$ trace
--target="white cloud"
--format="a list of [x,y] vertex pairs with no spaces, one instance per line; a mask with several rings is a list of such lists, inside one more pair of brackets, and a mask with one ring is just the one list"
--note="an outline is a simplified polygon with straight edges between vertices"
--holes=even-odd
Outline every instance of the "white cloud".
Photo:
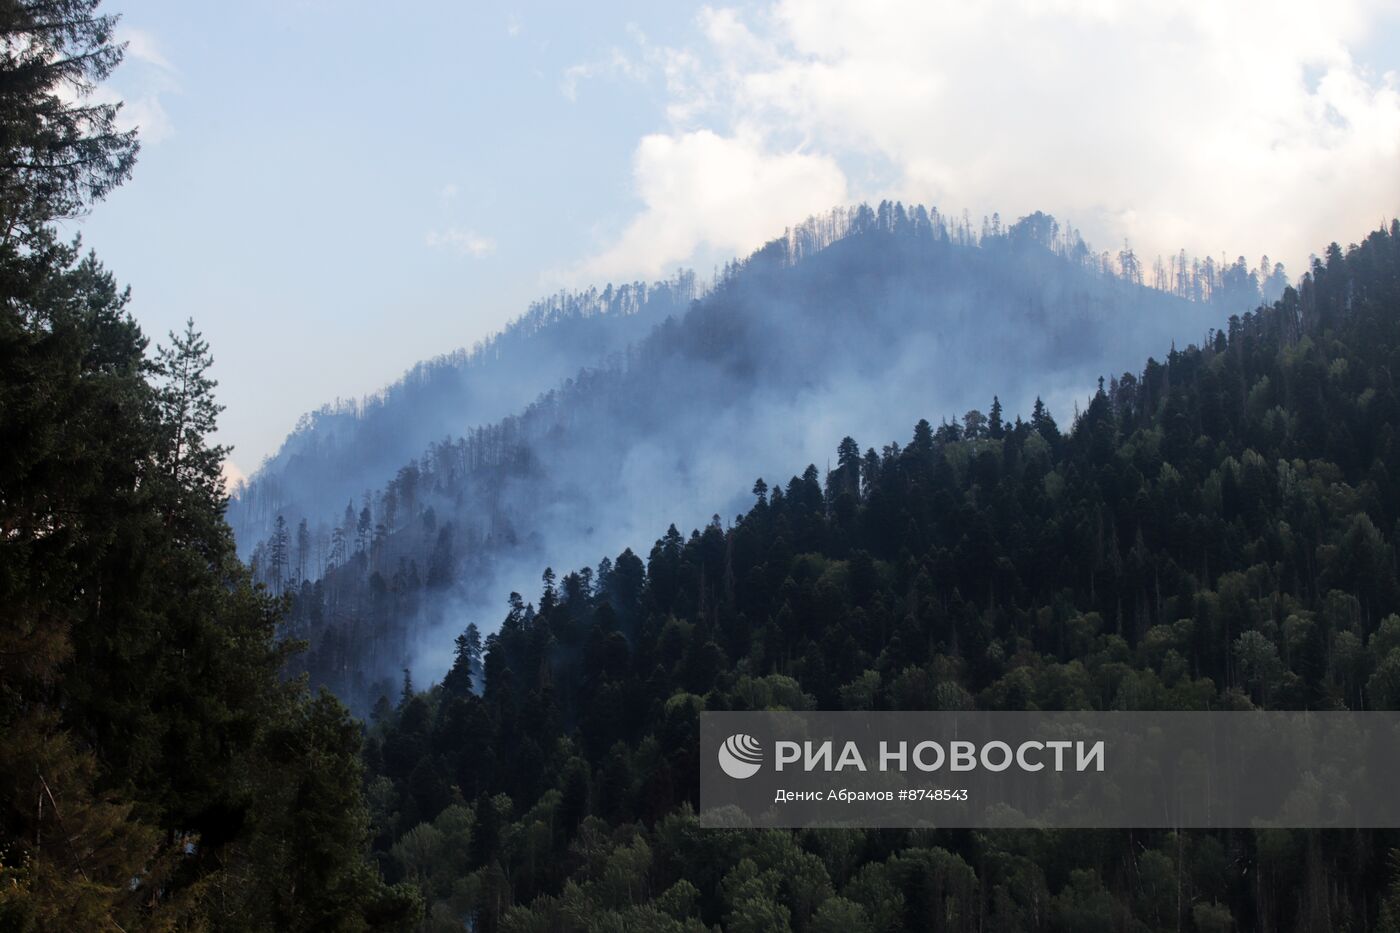
[[633,182],[644,206],[618,240],[585,268],[650,270],[704,243],[740,250],[843,198],[896,197],[1012,217],[1042,208],[1078,224],[1100,248],[1116,248],[1125,237],[1142,253],[1269,253],[1299,273],[1307,255],[1332,239],[1357,239],[1400,205],[1400,74],[1368,71],[1351,54],[1384,9],[1379,0],[1242,0],[1229,4],[1184,0],[1144,4],[1122,0],[870,0],[778,0],[747,17],[731,9],[706,9],[697,22],[703,41],[688,49],[649,50],[645,60],[666,78],[669,128],[638,142]]
[[86,97],[81,96],[70,87],[59,86],[58,93],[61,99],[73,104],[109,104],[120,105],[115,121],[119,131],[139,130],[139,141],[144,145],[156,144],[170,137],[175,130],[157,92],[148,92],[137,95],[125,94],[110,83],[96,86]]
[[454,200],[459,196],[460,192],[459,186],[454,182],[449,182],[442,187],[438,193],[439,200],[445,203]]
[[847,199],[846,177],[831,158],[799,152],[768,152],[758,137],[746,132],[724,137],[706,129],[677,134],[654,134],[641,139],[634,160],[634,180],[644,206],[612,247],[585,263],[582,271],[591,278],[626,278],[637,275],[656,275],[691,257],[702,246],[736,254],[743,254],[779,234],[789,224]]
[[94,100],[105,103],[121,103],[122,107],[117,120],[120,130],[137,129],[143,145],[156,145],[173,135],[174,126],[161,96],[179,91],[175,67],[161,49],[158,40],[147,31],[122,25],[116,31],[114,39],[126,45],[124,64],[113,76],[109,84],[98,87],[92,95]]
[[[570,101],[577,101],[579,85],[585,81],[604,76],[635,82],[644,81],[648,77],[649,67],[645,59],[639,59],[619,48],[612,48],[606,56],[597,60],[576,64],[565,69],[560,84],[560,91]],[[646,51],[645,39],[637,33],[644,52]]]
[[114,37],[118,43],[126,43],[126,59],[139,61],[166,71],[175,71],[174,67],[160,49],[159,44],[153,35],[144,30],[119,25]]
[[482,258],[494,252],[497,245],[492,238],[454,226],[440,230],[428,232],[425,236],[425,245],[434,249],[445,249],[460,255]]
[[139,130],[139,137],[143,144],[151,145],[160,143],[171,136],[174,132],[173,124],[158,95],[148,94],[137,98],[124,100],[118,121],[123,129],[133,128]]

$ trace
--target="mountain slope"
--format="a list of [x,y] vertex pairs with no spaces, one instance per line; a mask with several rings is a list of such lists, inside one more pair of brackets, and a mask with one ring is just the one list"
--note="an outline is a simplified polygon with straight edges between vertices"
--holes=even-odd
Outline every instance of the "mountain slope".
[[697,826],[699,710],[1400,709],[1400,390],[1400,222],[1345,252],[1336,247],[1275,305],[1234,318],[1202,345],[1174,351],[1099,390],[1066,432],[1038,406],[1023,420],[915,426],[911,442],[866,450],[844,438],[824,482],[814,468],[753,496],[741,518],[684,536],[668,529],[643,558],[629,549],[591,569],[547,578],[535,606],[516,601],[485,645],[465,636],[444,683],[378,706],[366,751],[376,803],[377,851],[388,875],[417,885],[433,912],[479,930],[604,929],[686,930],[969,931],[1395,929],[1400,916],[1400,830],[1310,831],[713,830]]
[[1201,340],[1221,314],[1218,305],[1186,300],[1105,272],[1091,252],[1042,214],[980,237],[932,212],[884,205],[837,215],[840,223],[814,221],[727,270],[713,290],[684,314],[659,324],[621,359],[580,373],[518,414],[430,447],[379,490],[309,522],[304,535],[288,521],[253,552],[256,571],[275,588],[295,591],[292,633],[310,639],[309,673],[362,708],[391,686],[403,666],[434,678],[446,668],[450,636],[468,617],[490,620],[507,592],[531,588],[542,564],[572,565],[600,552],[614,552],[672,521],[692,528],[742,507],[753,476],[783,470],[794,458],[819,463],[851,424],[890,437],[930,409],[957,414],[999,399],[1010,410],[1027,410],[1040,392],[1062,413],[1098,374],[1116,372],[1175,340]]
[[369,489],[381,486],[430,443],[514,414],[582,367],[601,364],[639,339],[669,315],[681,313],[696,296],[694,277],[683,273],[672,280],[652,284],[636,283],[577,293],[562,293],[535,303],[503,331],[474,347],[418,364],[387,389],[360,402],[338,402],[304,416],[283,444],[234,495],[228,515],[245,557],[252,544],[268,536],[278,514],[295,525],[304,517],[324,516]]

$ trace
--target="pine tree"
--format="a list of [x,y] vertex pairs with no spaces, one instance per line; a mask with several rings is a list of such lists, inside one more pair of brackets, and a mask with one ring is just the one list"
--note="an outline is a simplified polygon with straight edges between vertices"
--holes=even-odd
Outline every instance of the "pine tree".
[[216,502],[221,502],[223,497],[222,464],[230,449],[225,446],[207,444],[224,406],[215,403],[213,392],[218,383],[207,374],[213,363],[208,344],[195,329],[193,319],[188,319],[183,334],[169,333],[170,346],[158,348],[155,370],[159,383],[157,398],[161,419],[169,436],[164,439],[163,467],[181,487],[202,492]]
[[115,128],[120,104],[95,100],[92,92],[123,59],[123,47],[112,40],[117,17],[96,14],[98,0],[12,0],[0,6],[0,154],[0,253],[11,259],[30,249],[46,250],[52,240],[51,221],[79,215],[130,176],[138,149],[136,133]]
[[1034,405],[1031,420],[1031,426],[1047,440],[1052,441],[1058,440],[1060,436],[1057,424],[1042,400],[1037,396]]
[[473,692],[473,679],[480,666],[482,651],[482,639],[478,628],[475,623],[469,623],[463,632],[456,637],[454,645],[454,661],[443,681],[444,690],[456,696],[464,696]]
[[838,444],[838,468],[836,472],[838,478],[834,484],[836,493],[847,493],[859,498],[860,486],[861,453],[857,442],[848,435]]
[[274,592],[279,594],[283,591],[290,555],[289,534],[284,516],[279,514],[275,520],[273,533],[269,542],[268,557],[268,578]]
[[[322,877],[354,881],[326,884],[317,910],[263,923],[263,927],[348,929],[412,921],[419,909],[410,895],[385,888],[367,861],[359,782],[339,783],[355,764],[355,746],[334,740],[358,732],[343,714],[280,679],[291,647],[276,641],[277,608],[237,560],[223,515],[222,448],[210,441],[217,415],[208,347],[191,325],[149,360],[146,339],[126,309],[128,295],[96,259],[57,242],[51,221],[80,213],[130,173],[136,138],[113,130],[116,106],[84,99],[122,56],[110,38],[115,19],[95,15],[96,0],[22,0],[0,4],[0,401],[0,854],[0,927],[43,930],[257,927],[258,910],[309,883],[288,867],[316,865]],[[337,783],[337,796],[321,807],[313,795],[284,793],[301,773]],[[276,733],[276,724],[299,719],[308,724],[297,741]]]
[[925,419],[920,419],[915,428],[911,449],[920,456],[930,456],[934,448],[933,430],[931,424]]
[[427,581],[429,587],[440,589],[451,585],[454,581],[455,571],[453,544],[453,527],[450,522],[439,528],[436,540],[429,558]]
[[368,494],[365,495],[365,503],[362,507],[355,525],[356,533],[356,545],[357,553],[363,553],[368,551],[371,543],[373,523]]
[[1002,439],[1005,434],[1005,427],[1003,419],[1003,409],[998,397],[994,396],[988,419],[988,434],[993,439]]
[[296,536],[296,580],[302,581],[307,579],[307,570],[309,557],[312,546],[312,539],[307,520],[303,517],[298,526]]
[[73,248],[56,248],[22,271],[11,253],[0,251],[0,286],[8,291],[0,311],[0,507],[5,542],[0,552],[0,760],[0,873],[8,876],[4,913],[27,917],[41,929],[73,929],[134,920],[129,884],[146,863],[164,862],[154,827],[127,819],[135,801],[125,792],[99,793],[109,781],[92,744],[72,735],[76,723],[93,726],[69,688],[73,671],[84,672],[95,623],[114,624],[122,617],[119,602],[101,619],[98,601],[121,578],[112,572],[120,554],[151,517],[144,508],[157,485],[139,483],[151,449],[151,391],[143,380],[145,340],[125,310],[126,296],[95,260],[81,260]]

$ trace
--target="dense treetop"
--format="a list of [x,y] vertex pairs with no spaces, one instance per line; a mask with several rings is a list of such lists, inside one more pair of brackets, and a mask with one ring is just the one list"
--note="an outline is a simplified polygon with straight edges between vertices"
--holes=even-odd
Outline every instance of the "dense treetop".
[[419,912],[414,891],[386,888],[366,858],[368,820],[359,780],[360,731],[335,698],[280,679],[293,645],[275,637],[280,605],[253,581],[235,556],[220,468],[224,450],[208,442],[218,414],[207,346],[192,325],[153,354],[127,308],[128,296],[95,258],[56,238],[53,222],[77,214],[127,176],[136,152],[133,136],[113,130],[114,106],[88,103],[83,95],[121,59],[121,48],[111,42],[113,18],[95,15],[93,0],[12,0],[0,4],[0,300],[0,930],[200,929],[359,929],[403,927]]
[[41,246],[49,240],[51,221],[76,216],[130,176],[138,148],[135,131],[117,129],[116,118],[119,105],[92,99],[92,91],[121,61],[123,48],[111,40],[116,17],[97,13],[98,0],[5,0],[0,6],[0,78],[4,79],[0,102],[0,244],[8,255]]
[[444,683],[379,702],[366,751],[380,858],[390,876],[415,883],[428,900],[434,930],[474,917],[480,929],[635,929],[959,930],[1394,929],[1400,902],[1392,832],[1222,832],[712,831],[695,826],[699,709],[1390,709],[1400,706],[1400,604],[1394,539],[1400,528],[1400,402],[1392,376],[1400,361],[1400,225],[1390,225],[1346,252],[1335,246],[1274,305],[1231,319],[1207,340],[1102,383],[1077,418],[1062,428],[1044,405],[1011,419],[998,400],[955,421],[919,422],[907,443],[865,449],[847,437],[825,473],[812,466],[782,485],[758,480],[747,512],[684,535],[673,526],[650,549],[559,576],[548,570],[536,603],[514,596],[499,631],[483,641],[469,628]]
[[[653,299],[643,312],[544,323],[527,344],[506,343],[499,368],[438,369],[430,387],[403,387],[334,437],[318,426],[283,453],[235,501],[243,547],[260,582],[293,596],[291,626],[312,644],[304,669],[363,713],[406,665],[422,671],[425,639],[447,642],[464,612],[479,620],[495,613],[500,594],[524,587],[539,565],[591,561],[595,553],[618,550],[669,521],[696,522],[747,506],[742,474],[790,469],[790,456],[820,457],[848,423],[890,438],[937,406],[983,406],[993,395],[1028,410],[1037,392],[1084,386],[1108,366],[1133,365],[1177,341],[1199,340],[1232,309],[1249,310],[1277,286],[1267,266],[1174,263],[1176,288],[1154,288],[1092,253],[1073,230],[1040,213],[1006,226],[994,216],[982,230],[924,207],[887,202],[815,217],[720,273],[706,294],[680,307]],[[555,370],[549,344],[583,321],[644,324],[654,318],[625,352],[584,367],[508,417],[482,423],[480,394],[453,380],[488,373],[499,391]],[[455,429],[408,453],[392,439],[434,420],[440,409],[456,417]],[[364,471],[336,466],[351,453],[384,469],[374,487],[346,490]],[[295,488],[321,490],[318,509]]]
[[[742,514],[569,573],[546,570],[535,602],[514,594],[496,633],[465,626],[443,682],[381,697],[364,727],[333,697],[283,675],[300,663],[340,678],[400,636],[421,594],[448,592],[486,541],[553,530],[586,484],[573,474],[550,486],[517,485],[549,463],[620,463],[588,428],[624,412],[661,431],[700,384],[724,405],[696,410],[685,428],[751,402],[733,387],[770,368],[798,387],[827,359],[850,379],[879,380],[867,356],[829,351],[884,346],[927,310],[928,288],[945,288],[953,314],[983,324],[989,285],[1025,300],[1007,330],[984,334],[983,346],[1033,362],[1158,321],[1111,316],[1113,295],[1141,287],[1146,274],[1131,253],[1094,258],[1045,215],[989,225],[972,253],[919,212],[888,204],[806,224],[723,275],[706,301],[654,331],[626,364],[585,372],[526,412],[439,445],[325,530],[276,514],[255,575],[238,561],[226,516],[209,349],[192,324],[152,350],[112,273],[54,231],[128,177],[137,143],[89,92],[122,58],[95,0],[0,0],[0,726],[0,929],[553,930],[1111,930],[1400,929],[1400,832],[1229,832],[701,831],[694,821],[700,709],[1393,709],[1400,706],[1400,396],[1400,223],[1320,257],[1296,287],[1186,348],[1105,381],[1063,429],[1042,401],[1010,416],[998,396],[954,420],[919,421],[907,442],[842,440],[831,467],[755,485]],[[1197,287],[1260,288],[1241,263],[1200,275],[1183,260],[1152,272],[1167,305]],[[1064,296],[1074,324],[1040,345],[1030,338],[1047,294]],[[830,298],[817,317],[760,317],[795,287]],[[308,663],[278,628],[283,614],[318,641]],[[462,526],[513,489],[518,497],[481,533]],[[726,457],[725,434],[704,434],[692,457]],[[817,322],[807,343],[772,324]],[[308,571],[318,536],[330,550]]]

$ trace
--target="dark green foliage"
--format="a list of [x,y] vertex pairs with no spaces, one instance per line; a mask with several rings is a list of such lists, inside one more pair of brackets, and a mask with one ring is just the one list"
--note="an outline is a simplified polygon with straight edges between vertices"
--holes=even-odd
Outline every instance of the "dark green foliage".
[[44,246],[52,220],[75,216],[130,176],[138,147],[134,131],[118,131],[114,123],[119,105],[92,100],[91,93],[122,59],[122,48],[111,41],[116,18],[95,13],[100,0],[5,0],[0,3],[0,151],[0,249],[10,257]]
[[[1229,297],[1214,275],[1173,295],[1105,270],[1074,232],[1041,215],[1000,234],[999,222],[979,237],[970,225],[924,209],[888,202],[817,216],[727,269],[709,292],[650,329],[626,354],[597,360],[503,420],[478,420],[466,370],[452,424],[476,424],[462,437],[438,430],[388,464],[387,409],[375,404],[328,435],[319,428],[298,433],[229,508],[257,579],[293,596],[288,622],[311,646],[297,668],[365,712],[406,662],[415,663],[423,632],[489,611],[504,590],[501,567],[546,563],[545,555],[583,555],[594,531],[653,522],[660,503],[714,495],[696,480],[723,451],[753,450],[769,471],[784,425],[822,423],[856,403],[885,410],[871,416],[883,434],[916,420],[921,397],[970,398],[968,392],[1028,400],[1039,385],[1073,385],[1107,356],[1158,351],[1172,335],[1200,333],[1224,316],[1215,299],[1238,311],[1257,307],[1257,284]],[[879,473],[851,465],[867,458],[853,442],[840,449],[832,487],[802,478],[803,495],[830,498],[838,529],[847,529],[859,502],[851,479]],[[915,444],[1003,438],[1007,426],[998,405],[920,430]],[[315,540],[310,584],[284,574],[286,542],[279,518],[291,529],[304,517]],[[408,402],[402,385],[386,391],[401,423],[437,423]],[[343,513],[348,480],[363,470],[390,481],[376,488],[354,487],[351,513]],[[637,471],[660,448],[681,467]],[[1053,439],[1059,428],[1041,409],[1033,427]],[[726,515],[743,506],[743,496],[710,499]],[[353,470],[330,464],[352,449],[363,462]],[[805,537],[786,542],[799,551],[813,546]],[[832,540],[829,555],[843,559],[842,541]],[[439,377],[437,393],[451,393],[452,380]],[[518,384],[514,374],[489,394]]]
[[275,638],[281,605],[255,584],[235,556],[220,471],[225,450],[208,442],[218,413],[207,346],[191,324],[153,359],[114,279],[94,258],[54,239],[52,222],[75,214],[127,176],[135,150],[134,137],[112,131],[113,106],[86,103],[82,96],[121,59],[110,38],[114,20],[96,15],[91,0],[0,1],[0,306],[0,926],[7,930],[190,929],[387,929],[411,923],[420,906],[411,888],[387,888],[367,861],[368,821],[359,778],[360,730],[338,702],[279,679],[294,645]]
[[697,716],[701,708],[1052,709],[1385,708],[1400,702],[1400,603],[1394,535],[1400,526],[1400,403],[1391,374],[1400,368],[1400,225],[1330,257],[1273,306],[1231,320],[1219,336],[1102,384],[1066,432],[1041,402],[1026,420],[1006,421],[1000,404],[939,427],[921,420],[909,445],[864,453],[847,437],[825,479],[812,467],[783,486],[755,483],[755,505],[727,529],[717,521],[686,536],[672,526],[641,562],[630,551],[592,573],[548,574],[538,607],[515,597],[499,632],[486,639],[481,696],[463,690],[461,671],[373,727],[370,743],[383,749],[376,787],[379,843],[390,871],[411,876],[405,841],[446,818],[475,820],[466,862],[432,867],[418,884],[443,922],[474,916],[484,929],[663,928],[673,920],[735,929],[1166,930],[1367,928],[1394,922],[1393,832],[719,832],[695,827]]
[[403,916],[362,858],[368,834],[357,782],[359,730],[332,698],[313,701],[278,679],[291,645],[275,641],[278,605],[252,583],[233,553],[219,471],[221,450],[204,444],[215,414],[204,346],[192,329],[149,364],[143,339],[109,273],[71,250],[54,250],[59,260],[6,308],[0,354],[1,500],[6,541],[0,556],[0,722],[6,738],[0,757],[0,873],[15,881],[0,897],[23,905],[39,929],[203,919],[247,929],[267,906],[266,928],[303,929],[331,922],[362,929],[371,917]]
[[[0,558],[0,722],[6,738],[0,757],[0,871],[16,881],[0,898],[15,897],[40,928],[74,928],[114,920],[126,924],[200,917],[241,927],[251,923],[250,905],[276,904],[302,871],[313,872],[300,897],[329,891],[321,908],[300,905],[266,921],[267,928],[304,929],[333,917],[362,923],[390,897],[364,864],[365,818],[356,816],[358,729],[333,699],[314,701],[278,680],[290,647],[275,639],[278,605],[253,585],[233,553],[219,472],[221,451],[204,443],[215,414],[204,346],[192,328],[149,363],[145,340],[124,308],[126,297],[95,260],[55,248],[53,264],[6,307],[0,353],[1,506],[6,540]],[[287,789],[312,778],[332,785],[288,796]]]

